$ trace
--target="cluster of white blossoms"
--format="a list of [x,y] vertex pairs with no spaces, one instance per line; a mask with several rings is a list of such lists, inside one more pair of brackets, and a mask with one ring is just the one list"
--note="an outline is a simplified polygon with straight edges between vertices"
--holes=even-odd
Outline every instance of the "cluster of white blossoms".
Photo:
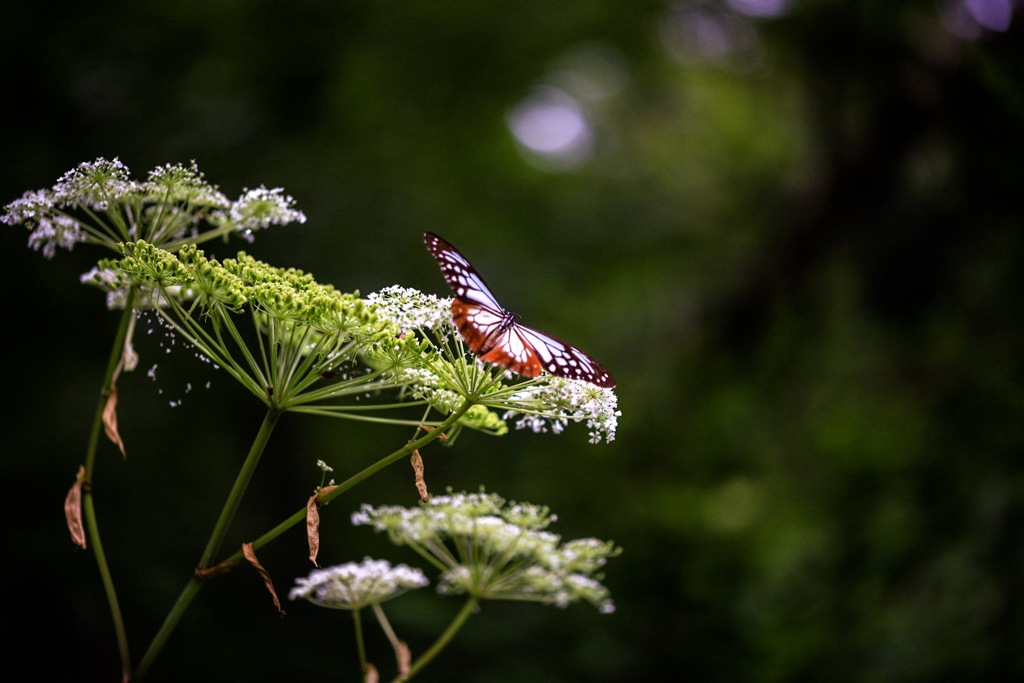
[[307,577],[296,578],[296,585],[289,593],[290,600],[305,599],[320,606],[337,609],[355,610],[391,599],[409,590],[426,586],[429,582],[421,570],[403,565],[392,566],[386,560],[377,560],[367,557],[360,563],[353,562],[312,571]]
[[250,237],[253,232],[275,225],[285,225],[293,222],[305,224],[306,218],[304,213],[294,208],[295,201],[292,196],[284,194],[283,188],[269,189],[261,185],[257,188],[244,190],[240,198],[231,204],[228,211],[229,219],[243,235]]
[[509,503],[495,494],[480,492],[436,496],[416,507],[363,505],[352,517],[353,524],[371,526],[378,531],[386,531],[393,543],[409,546],[442,571],[438,591],[448,594],[468,594],[480,599],[524,600],[564,606],[580,600],[590,602],[603,613],[614,612],[614,605],[598,571],[612,557],[621,552],[612,543],[589,538],[562,543],[560,536],[544,530],[555,518],[546,507],[525,503]]
[[416,289],[393,285],[370,294],[365,299],[379,317],[388,320],[401,332],[429,330],[438,330],[445,334],[454,330],[451,315],[452,299],[424,293]]
[[550,431],[560,433],[569,422],[584,422],[588,426],[590,443],[610,442],[614,440],[620,413],[617,406],[617,397],[613,389],[598,387],[586,382],[550,376],[543,382],[534,382],[523,385],[505,401],[510,410],[502,416],[506,420],[513,420],[513,425],[518,429],[527,428],[539,433]]
[[236,233],[251,242],[253,232],[272,226],[305,221],[306,215],[294,208],[295,201],[279,188],[246,190],[233,202],[206,180],[195,164],[168,164],[151,169],[144,181],[131,180],[129,169],[117,158],[110,160],[101,157],[91,162],[85,162],[61,176],[52,187],[24,192],[22,197],[7,204],[0,221],[9,225],[25,224],[30,230],[28,245],[51,259],[58,248],[71,250],[76,243],[87,242],[116,249],[117,244],[141,239],[157,246],[180,241],[200,241],[224,234]]

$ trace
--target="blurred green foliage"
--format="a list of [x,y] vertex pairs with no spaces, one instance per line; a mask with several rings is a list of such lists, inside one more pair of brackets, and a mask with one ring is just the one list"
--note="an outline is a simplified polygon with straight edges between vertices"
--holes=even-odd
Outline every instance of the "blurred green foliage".
[[[138,176],[157,164],[192,160],[230,196],[260,184],[284,187],[310,219],[302,226],[267,232],[246,250],[263,260],[312,272],[319,281],[366,293],[394,283],[447,293],[420,235],[434,230],[458,245],[523,320],[582,346],[615,374],[623,416],[613,445],[589,446],[582,427],[554,437],[515,432],[500,440],[466,433],[453,448],[425,453],[428,483],[436,490],[477,488],[551,506],[563,535],[609,537],[625,549],[606,571],[618,612],[487,604],[423,681],[999,681],[1024,675],[1024,518],[1022,340],[1024,45],[1014,3],[796,1],[512,2],[98,2],[63,9],[17,0],[7,5],[0,67],[7,90],[0,187],[5,203],[95,156],[120,157]],[[9,227],[2,238],[17,278],[5,335],[11,359],[5,424],[7,630],[13,657],[49,679],[111,681],[118,671],[109,618],[89,551],[74,553],[63,525],[62,500],[79,464],[115,318],[77,278],[100,256],[80,249],[45,262]],[[110,450],[98,468],[95,500],[137,657],[187,577],[262,414],[245,394],[155,331],[141,347],[143,370],[159,362],[155,382],[140,372],[121,380],[120,420],[129,458]],[[237,571],[205,588],[165,651],[151,681],[349,679],[354,656],[348,619],[293,603],[278,619],[255,574]],[[318,458],[345,473],[405,443],[406,432],[292,418],[282,422],[240,514],[235,543],[252,538],[300,507],[319,481]],[[413,561],[347,520],[358,504],[414,501],[411,473],[400,467],[386,471],[324,511],[322,563],[378,556]],[[516,108],[553,91],[585,116],[586,147],[575,160],[524,152],[509,128]],[[401,636],[420,649],[449,616],[412,594],[388,609]],[[282,593],[307,569],[301,531],[260,553]]]

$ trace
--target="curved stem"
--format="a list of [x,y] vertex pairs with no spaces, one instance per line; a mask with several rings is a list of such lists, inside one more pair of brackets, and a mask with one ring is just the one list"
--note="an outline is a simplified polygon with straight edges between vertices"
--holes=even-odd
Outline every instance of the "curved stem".
[[479,600],[474,596],[470,596],[460,611],[441,635],[427,651],[413,662],[409,670],[405,675],[401,675],[394,680],[403,683],[410,680],[425,667],[447,646],[462,627],[479,604]]
[[123,681],[131,680],[132,666],[126,630],[115,588],[112,575],[102,545],[96,519],[93,498],[87,487],[82,496],[82,507],[89,538],[111,614],[120,656]]
[[84,478],[86,483],[82,492],[82,514],[110,611],[119,651],[123,681],[131,680],[132,670],[127,634],[113,580],[103,547],[98,526],[91,485],[103,420],[103,414],[109,399],[113,393],[116,373],[122,358],[125,344],[135,312],[133,307],[137,297],[137,290],[131,288],[112,346],[86,449]]

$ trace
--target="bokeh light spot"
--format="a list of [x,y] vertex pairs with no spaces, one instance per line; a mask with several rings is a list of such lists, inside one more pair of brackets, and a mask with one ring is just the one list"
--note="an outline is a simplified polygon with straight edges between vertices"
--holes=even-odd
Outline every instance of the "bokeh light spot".
[[550,169],[566,169],[575,167],[590,155],[593,144],[593,135],[587,116],[577,100],[561,89],[548,86],[539,86],[508,115],[507,122],[512,133],[526,154],[527,159],[536,165]]

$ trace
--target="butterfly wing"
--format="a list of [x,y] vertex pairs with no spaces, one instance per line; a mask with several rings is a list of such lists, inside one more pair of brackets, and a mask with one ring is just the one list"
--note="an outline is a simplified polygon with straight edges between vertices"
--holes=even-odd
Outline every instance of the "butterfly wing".
[[538,330],[516,323],[514,317],[497,300],[478,272],[456,248],[435,234],[428,232],[424,236],[426,246],[439,265],[443,276],[455,295],[452,307],[453,321],[470,348],[483,360],[509,369],[526,377],[535,377],[545,370],[556,376],[589,382],[602,387],[615,387],[615,382],[608,371],[582,351]]
[[443,276],[453,291],[457,299],[488,309],[497,317],[504,317],[506,312],[476,270],[462,254],[450,244],[435,234],[427,232],[424,237],[426,246],[439,265]]
[[478,355],[483,360],[507,368],[523,376],[532,378],[538,376],[544,368],[536,350],[528,338],[523,332],[524,328],[517,324],[513,323],[501,331],[487,351]]
[[500,304],[477,271],[455,247],[436,235],[428,232],[424,237],[426,246],[439,265],[443,276],[456,296],[452,306],[453,321],[467,343],[476,354],[483,355],[505,339],[512,317]]
[[452,313],[453,321],[462,336],[473,352],[483,357],[496,347],[506,343],[509,328],[507,315],[496,311],[488,306],[456,297],[452,304]]
[[[528,365],[537,365],[553,375],[569,379],[585,381],[600,387],[611,388],[616,386],[615,380],[601,364],[579,349],[558,339],[540,331],[517,323],[509,336],[517,337],[521,344],[531,350],[534,361]],[[510,345],[514,348],[518,345],[514,342]]]

